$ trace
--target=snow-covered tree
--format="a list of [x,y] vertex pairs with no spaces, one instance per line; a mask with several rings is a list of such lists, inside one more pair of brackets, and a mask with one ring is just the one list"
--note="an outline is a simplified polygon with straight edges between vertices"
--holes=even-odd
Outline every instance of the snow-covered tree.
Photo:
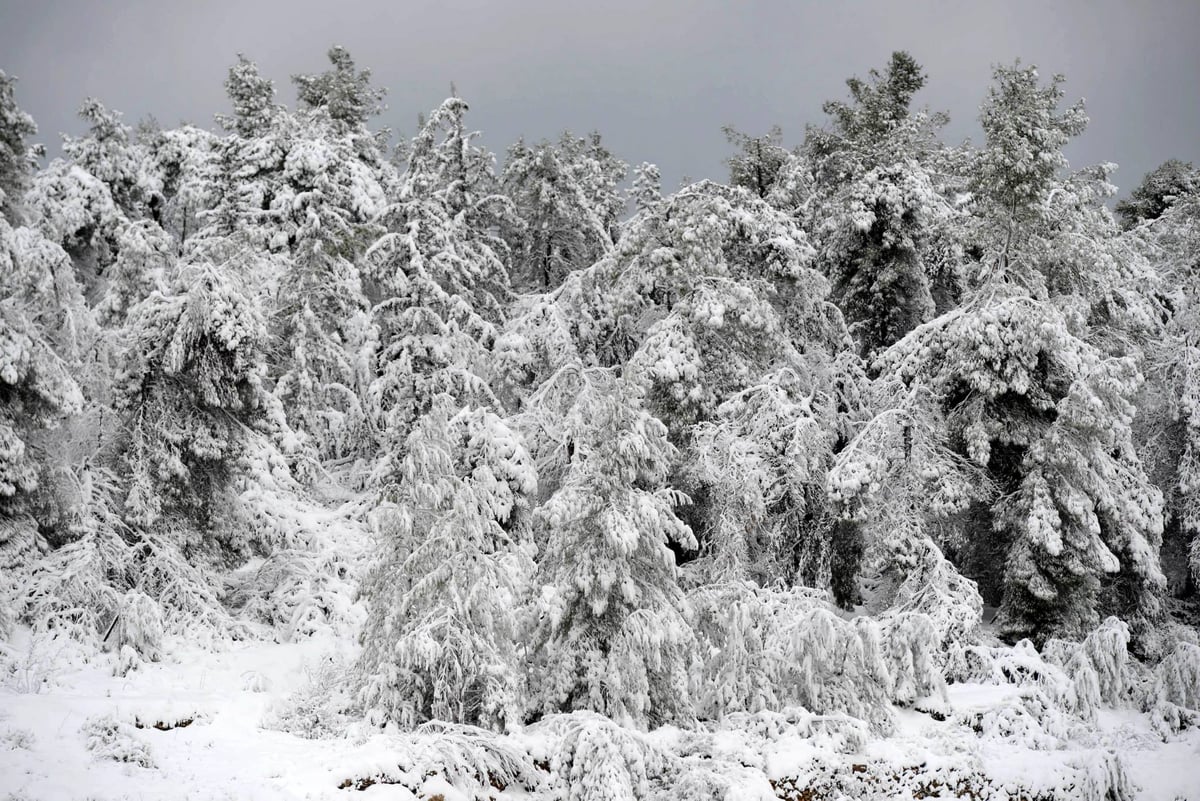
[[883,73],[872,70],[869,81],[850,78],[851,102],[830,101],[823,107],[832,120],[829,130],[810,129],[804,159],[812,163],[816,209],[809,210],[819,255],[818,264],[832,283],[833,293],[867,359],[934,315],[936,283],[953,280],[955,249],[943,240],[953,233],[953,207],[946,196],[946,177],[937,173],[935,131],[945,120],[944,116],[910,111],[911,98],[924,84],[927,77],[908,53],[895,52]]
[[281,199],[284,164],[298,125],[295,117],[273,102],[274,90],[272,82],[260,75],[256,64],[240,56],[239,62],[230,68],[226,82],[226,91],[235,112],[232,116],[218,116],[218,120],[231,132],[215,147],[213,167],[208,173],[209,181],[202,191],[210,200],[201,220],[204,235],[243,237],[261,249],[284,250],[287,246],[287,234],[280,231],[279,218],[289,211]]
[[118,232],[128,221],[117,205],[107,185],[97,177],[67,160],[55,159],[47,168],[35,174],[24,204],[30,227],[36,228],[47,239],[70,254],[83,289],[93,297],[102,284],[100,277],[116,258]]
[[559,285],[567,272],[589,266],[612,248],[612,235],[624,203],[616,188],[625,175],[624,165],[615,159],[594,139],[592,143],[565,132],[556,145],[545,141],[531,147],[520,141],[510,149],[501,180],[504,192],[513,203],[518,222],[505,233],[512,260],[511,275],[516,286],[550,288]]
[[12,223],[16,221],[18,202],[26,190],[33,165],[34,152],[26,142],[27,137],[37,134],[37,127],[31,116],[18,107],[15,100],[15,79],[0,70],[0,213]]
[[[863,379],[839,313],[827,300],[828,284],[810,267],[812,252],[803,233],[787,215],[746,191],[704,183],[680,191],[631,220],[614,252],[547,295],[522,303],[496,344],[500,371],[511,382],[535,386],[576,358],[589,365],[625,365],[625,377],[643,387],[649,409],[668,426],[671,441],[683,450],[677,474],[693,502],[681,512],[694,526],[706,562],[765,581],[800,579],[829,587],[835,550],[828,539],[833,520],[824,513],[824,472],[847,429],[838,415],[854,413],[856,386]],[[752,531],[756,544],[739,558],[739,541]],[[522,401],[528,415],[538,416],[537,404],[529,397]]]
[[635,169],[631,196],[638,212],[651,209],[662,200],[661,171],[656,165],[644,162]]
[[87,98],[80,109],[79,116],[89,124],[88,135],[79,138],[65,137],[62,150],[69,161],[104,183],[118,208],[125,216],[134,217],[141,215],[147,198],[139,179],[140,166],[144,156],[142,148],[134,138],[132,129],[123,123],[120,112],[109,110],[95,98]]
[[[1056,172],[1066,164],[1060,148],[1086,121],[1079,106],[1059,112],[1062,91],[1057,80],[1042,88],[1035,69],[1001,68],[981,114],[987,141],[974,177],[978,244],[983,252],[983,280],[966,304],[916,329],[883,356],[881,366],[907,381],[924,381],[941,400],[952,425],[951,438],[966,456],[987,468],[1000,493],[989,517],[1004,562],[1000,622],[1008,636],[1081,636],[1096,624],[1099,611],[1118,612],[1142,629],[1161,614],[1162,577],[1155,556],[1162,532],[1162,496],[1147,478],[1132,439],[1133,399],[1142,379],[1135,359],[1138,337],[1153,324],[1152,308],[1139,286],[1148,276],[1143,262],[1118,243],[1111,217],[1101,204],[1104,189],[1089,172],[1063,180]],[[989,537],[980,537],[967,548],[989,546]]]
[[206,553],[218,544],[209,526],[220,518],[247,436],[268,417],[268,397],[262,383],[266,329],[260,312],[223,267],[207,260],[183,266],[166,292],[153,292],[131,312],[128,351],[117,380],[116,407],[125,417],[127,434],[124,461],[128,484],[124,513],[132,524],[145,530],[163,526],[177,529],[185,552]]
[[[294,75],[292,79],[297,88],[297,94],[302,104],[309,109],[324,108],[336,124],[355,129],[365,124],[367,120],[381,113],[386,90],[370,86],[371,71],[367,69],[359,70],[348,51],[340,46],[334,46],[326,53],[332,68],[317,75]],[[260,89],[254,102],[258,102],[263,93]]]
[[508,292],[508,275],[496,249],[502,246],[483,222],[493,218],[488,208],[508,203],[497,196],[476,194],[490,182],[490,156],[470,145],[471,135],[465,134],[462,119],[467,104],[452,97],[439,107],[413,141],[408,168],[379,220],[387,231],[366,251],[367,296],[372,300],[370,340],[372,368],[368,393],[376,428],[398,447],[417,418],[427,410],[434,396],[445,392],[466,405],[495,406],[495,397],[487,383],[489,350],[495,338],[494,322],[503,316],[501,300]]
[[[6,529],[18,516],[30,523],[31,502],[48,466],[46,442],[34,442],[40,433],[81,412],[85,398],[76,378],[86,350],[96,336],[67,254],[35,228],[11,226],[6,216],[0,215],[0,285],[5,289],[0,301],[0,361],[0,378],[3,388],[0,397],[0,514]],[[13,203],[22,203],[22,197],[12,197]]]
[[535,525],[543,529],[538,541],[545,543],[534,582],[542,587],[535,603],[536,622],[530,641],[533,664],[532,703],[541,713],[589,709],[637,727],[691,718],[690,685],[694,643],[669,543],[695,548],[694,537],[673,511],[685,498],[664,483],[674,456],[664,425],[645,411],[638,387],[603,368],[564,367],[542,392],[554,394],[556,382],[570,382],[569,405],[561,410],[556,435],[567,467],[556,492],[535,512]]
[[839,417],[833,374],[813,374],[798,365],[781,368],[723,402],[713,420],[697,425],[682,473],[698,497],[696,525],[701,546],[700,557],[686,568],[690,580],[754,581],[763,586],[799,584],[831,591],[839,602],[850,604],[857,596],[854,581],[862,548],[854,524],[839,526],[825,496],[828,470],[832,467],[839,438],[849,431]]
[[392,453],[377,469],[385,503],[376,513],[384,554],[362,588],[370,609],[362,638],[365,648],[357,666],[361,703],[375,719],[411,727],[431,719],[502,728],[521,724],[524,692],[517,610],[532,567],[527,538],[530,499],[536,491],[537,478],[521,439],[494,414],[482,409],[458,409],[456,400],[441,394],[413,429],[402,452]]
[[[6,541],[15,534],[9,529],[19,517],[29,524],[31,494],[39,485],[39,466],[28,446],[30,436],[38,430],[56,424],[61,418],[81,410],[83,397],[70,371],[15,299],[5,299],[0,305],[0,380],[4,389],[0,409],[0,525]],[[1,269],[0,278],[9,278]]]
[[[1138,399],[1139,444],[1148,468],[1152,470],[1165,497],[1168,518],[1161,559],[1173,595],[1183,595],[1200,584],[1200,264],[1195,256],[1200,245],[1200,196],[1180,197],[1156,218],[1130,232],[1133,245],[1156,265],[1162,279],[1160,292],[1168,319],[1163,336],[1147,348],[1147,386]],[[1184,560],[1190,569],[1181,571]]]
[[763,136],[753,137],[737,130],[731,126],[725,126],[722,130],[730,144],[736,146],[740,152],[726,160],[730,173],[730,182],[732,186],[745,188],[763,200],[769,196],[789,160],[791,154],[782,144],[782,129],[776,126]]
[[880,411],[856,429],[853,438],[839,451],[827,477],[828,493],[839,518],[854,524],[863,541],[863,580],[868,586],[866,607],[874,613],[921,612],[933,619],[943,649],[963,643],[979,623],[983,602],[973,582],[963,577],[945,557],[939,545],[954,547],[972,534],[962,528],[962,513],[974,502],[990,500],[989,481],[981,467],[956,453],[947,439],[948,427],[937,399],[920,384],[909,387],[883,377],[872,385],[869,407]]
[[367,326],[368,302],[363,290],[359,261],[375,230],[370,221],[384,208],[384,193],[377,174],[357,157],[349,137],[332,128],[321,114],[303,120],[304,126],[292,143],[281,173],[280,198],[287,211],[280,219],[280,231],[287,236],[290,257],[284,268],[274,310],[274,336],[286,353],[277,371],[274,393],[290,410],[293,427],[312,437],[315,455],[324,458],[346,455],[361,445],[365,416],[359,396],[361,377],[357,362]]
[[148,132],[140,138],[146,154],[139,180],[147,199],[146,205],[150,219],[177,240],[179,251],[202,226],[202,218],[215,202],[213,194],[216,183],[214,173],[218,167],[218,157],[221,146],[218,138],[208,131],[188,125],[174,129]]
[[[434,275],[444,289],[467,298],[478,312],[490,321],[498,321],[503,315],[501,307],[509,292],[509,278],[505,265],[506,246],[497,233],[513,223],[511,202],[501,194],[494,168],[494,155],[473,143],[479,133],[467,131],[465,118],[469,105],[459,97],[450,97],[434,110],[413,139],[408,149],[408,163],[399,188],[399,203],[433,204],[452,223],[458,256],[431,260]],[[419,226],[408,226],[416,234]]]
[[1140,184],[1132,190],[1128,199],[1119,202],[1115,208],[1124,228],[1131,228],[1143,221],[1157,219],[1175,203],[1200,193],[1200,173],[1191,164],[1175,159],[1169,159],[1144,176]]
[[281,110],[275,101],[274,82],[261,76],[256,63],[239,53],[238,62],[229,69],[224,88],[233,108],[233,114],[218,114],[217,119],[223,128],[247,140],[260,136],[268,131],[276,114]]

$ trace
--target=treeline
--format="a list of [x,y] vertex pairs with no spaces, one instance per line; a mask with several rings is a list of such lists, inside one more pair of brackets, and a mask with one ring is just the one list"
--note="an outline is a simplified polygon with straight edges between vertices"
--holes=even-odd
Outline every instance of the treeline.
[[[357,586],[367,610],[350,697],[371,720],[411,725],[435,718],[504,728],[554,712],[587,709],[636,726],[798,705],[888,724],[885,707],[931,694],[976,641],[985,604],[1006,640],[1080,640],[1111,615],[1128,624],[1135,654],[1156,661],[1184,637],[1167,608],[1200,581],[1200,180],[1190,165],[1168,161],[1110,214],[1110,164],[1070,172],[1062,148],[1088,123],[1081,104],[1065,105],[1062,80],[1019,65],[997,68],[981,108],[982,146],[951,146],[938,136],[947,118],[912,107],[926,75],[904,52],[823,107],[828,119],[790,150],[777,130],[759,138],[731,130],[730,184],[701,182],[664,195],[653,164],[631,170],[593,135],[513,145],[500,168],[468,128],[466,102],[451,96],[398,145],[370,127],[385,95],[340,47],[323,74],[294,76],[300,108],[281,107],[273,85],[244,57],[229,70],[221,129],[130,127],[94,99],[81,108],[90,132],[64,141],[63,157],[38,167],[34,122],[15,105],[13,80],[0,74],[0,544],[5,583],[0,638],[22,623],[118,650],[124,670],[159,654],[165,633],[250,636],[259,623],[302,634],[332,617],[356,625],[349,598]],[[378,538],[360,584],[352,559],[320,549],[340,531],[320,509],[354,494],[354,517]]]

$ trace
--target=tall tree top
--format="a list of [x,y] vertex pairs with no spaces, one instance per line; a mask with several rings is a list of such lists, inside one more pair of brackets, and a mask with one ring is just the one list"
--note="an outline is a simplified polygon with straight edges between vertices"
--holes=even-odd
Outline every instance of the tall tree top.
[[1117,204],[1116,211],[1120,217],[1123,227],[1130,228],[1142,221],[1157,219],[1178,200],[1190,195],[1200,195],[1200,174],[1191,163],[1175,159],[1170,159],[1143,177],[1143,181],[1132,191],[1130,198]]
[[14,87],[16,80],[0,69],[0,213],[11,220],[14,215],[15,204],[24,191],[31,167],[30,152],[25,142],[25,138],[36,134],[37,128],[32,118],[16,105]]
[[1082,99],[1066,109],[1059,109],[1065,94],[1061,87],[1065,77],[1056,74],[1047,85],[1042,86],[1036,66],[1022,68],[1019,63],[1011,67],[996,67],[993,84],[981,109],[980,121],[985,133],[986,146],[982,154],[975,184],[976,191],[990,198],[1014,217],[1020,217],[1042,205],[1058,172],[1069,165],[1062,151],[1069,141],[1083,132],[1088,122]]
[[250,138],[263,133],[269,126],[270,120],[279,107],[275,102],[275,89],[273,81],[261,76],[256,63],[239,53],[237,63],[230,67],[225,84],[226,92],[233,106],[233,115],[217,114],[217,121],[227,130],[232,131],[245,138]]
[[296,85],[300,102],[307,108],[325,108],[332,119],[351,127],[361,126],[384,110],[383,100],[387,89],[371,87],[370,83],[371,73],[369,69],[358,70],[349,52],[341,46],[335,46],[327,52],[332,68],[317,75],[295,75],[291,78]]
[[851,93],[852,102],[828,101],[823,105],[823,110],[832,117],[839,133],[848,137],[860,137],[887,133],[908,115],[913,96],[925,85],[927,78],[920,65],[905,51],[895,51],[882,73],[872,68],[866,81],[853,77],[846,81]]

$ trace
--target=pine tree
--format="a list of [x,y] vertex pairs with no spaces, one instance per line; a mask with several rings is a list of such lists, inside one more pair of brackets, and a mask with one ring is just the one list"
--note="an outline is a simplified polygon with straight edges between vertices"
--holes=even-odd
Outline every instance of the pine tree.
[[504,236],[513,258],[512,276],[517,285],[550,288],[559,284],[567,272],[589,266],[612,249],[612,236],[623,202],[615,187],[625,175],[625,166],[600,146],[597,137],[591,143],[565,132],[556,145],[544,141],[530,148],[521,141],[510,150],[501,180],[504,192],[514,205],[519,225],[511,226]]
[[1169,208],[1182,200],[1200,194],[1200,174],[1190,162],[1186,163],[1176,159],[1169,159],[1154,170],[1144,176],[1141,182],[1131,193],[1129,198],[1118,203],[1115,208],[1124,228],[1131,228],[1144,221],[1158,219]]
[[1141,453],[1165,497],[1168,520],[1160,559],[1174,595],[1186,595],[1200,587],[1200,274],[1195,255],[1200,244],[1200,195],[1179,197],[1158,216],[1133,229],[1128,235],[1136,249],[1154,263],[1163,278],[1159,289],[1166,319],[1164,335],[1147,348],[1147,387],[1138,399],[1139,444]]
[[661,173],[657,166],[644,161],[635,171],[631,194],[638,212],[650,210],[662,200]]
[[[556,380],[573,383],[571,406],[561,411],[560,437],[567,442],[568,465],[559,488],[534,514],[546,546],[534,581],[542,586],[535,606],[538,618],[531,640],[534,675],[534,706],[544,713],[588,708],[622,723],[643,726],[692,718],[689,694],[693,641],[669,543],[695,548],[694,536],[672,511],[685,499],[664,484],[674,455],[663,425],[644,410],[637,388],[606,369],[577,367],[563,371]],[[553,386],[541,390],[553,395]]]
[[[4,399],[0,406],[0,528],[7,529],[14,524],[29,513],[32,493],[39,487],[39,466],[28,446],[29,438],[39,430],[54,425],[65,416],[80,411],[84,398],[69,370],[40,332],[27,318],[18,302],[6,298],[0,306],[0,379],[3,383]],[[7,541],[14,532],[5,529],[3,538]]]
[[[235,113],[231,116],[218,116],[218,121],[231,132],[215,148],[213,169],[209,173],[209,184],[203,188],[211,206],[202,217],[202,233],[207,236],[241,237],[259,249],[280,252],[287,249],[288,243],[281,221],[290,212],[282,196],[286,194],[282,176],[285,162],[299,127],[296,117],[275,104],[273,83],[259,74],[257,65],[239,55],[239,62],[230,68],[225,86]],[[269,275],[258,277],[269,284],[278,276]]]
[[118,209],[127,217],[141,217],[146,199],[139,173],[144,154],[141,147],[133,138],[133,131],[123,123],[121,113],[109,110],[95,98],[87,98],[80,109],[79,116],[89,124],[88,134],[80,138],[68,138],[64,140],[63,149],[65,156],[76,166],[84,170],[104,183]]
[[229,69],[224,88],[233,108],[232,115],[218,114],[217,119],[223,128],[246,140],[253,139],[266,133],[270,128],[274,118],[281,110],[275,102],[275,89],[272,81],[261,76],[256,63],[238,53],[238,63]]
[[376,512],[384,546],[383,557],[362,587],[370,609],[363,635],[364,651],[359,660],[360,700],[373,716],[409,727],[434,719],[500,728],[519,725],[522,719],[522,677],[516,609],[532,567],[526,535],[530,502],[538,480],[519,437],[490,411],[458,407],[450,396],[440,395],[415,426],[403,450],[390,455],[376,470],[386,503]]
[[350,129],[356,129],[364,125],[366,121],[382,112],[386,90],[370,87],[371,70],[359,70],[348,51],[340,46],[334,46],[327,53],[332,68],[318,75],[294,75],[292,79],[297,88],[297,94],[302,104],[309,109],[324,108],[335,123]]
[[15,79],[0,70],[0,212],[11,224],[17,221],[18,202],[28,186],[34,152],[26,142],[26,138],[37,134],[37,127],[32,118],[18,107],[15,100]]
[[265,327],[260,312],[223,270],[206,260],[181,267],[166,293],[154,292],[135,308],[130,318],[129,348],[117,380],[116,409],[126,417],[127,440],[124,461],[128,488],[124,513],[131,524],[143,530],[164,527],[178,531],[184,553],[220,551],[219,521],[248,436],[266,425],[268,401],[262,382]]
[[413,139],[408,150],[408,163],[399,188],[400,201],[432,204],[453,224],[461,258],[433,260],[431,273],[444,289],[467,298],[476,311],[489,321],[496,322],[503,316],[501,306],[509,292],[509,278],[505,265],[506,246],[496,232],[512,224],[512,206],[500,191],[494,171],[494,155],[473,144],[479,132],[469,132],[464,122],[469,106],[460,98],[450,97],[434,110]]
[[334,129],[322,113],[300,119],[302,127],[292,142],[280,178],[280,198],[287,213],[280,218],[281,233],[286,235],[290,250],[274,309],[275,339],[286,352],[277,371],[274,394],[291,410],[294,427],[310,435],[317,458],[345,456],[358,448],[362,441],[365,416],[359,396],[361,377],[356,363],[367,323],[368,302],[363,290],[360,268],[362,254],[377,229],[370,221],[386,206],[379,176],[357,157],[349,136]]
[[426,412],[435,394],[447,393],[465,405],[496,406],[496,399],[487,381],[489,352],[496,335],[494,322],[504,315],[500,299],[508,294],[508,275],[495,248],[500,246],[486,221],[493,218],[487,208],[503,199],[476,193],[491,183],[490,156],[470,146],[462,119],[467,104],[451,97],[438,108],[412,142],[409,165],[381,219],[386,231],[366,252],[367,295],[372,301],[373,370],[368,393],[377,430],[399,446],[418,417]]
[[759,198],[766,199],[772,192],[790,158],[790,153],[782,144],[782,129],[776,125],[764,136],[753,137],[741,132],[729,125],[722,129],[729,144],[736,146],[740,152],[726,160],[730,173],[730,185],[747,189]]
[[1004,561],[1000,622],[1007,636],[1081,636],[1098,622],[1097,610],[1120,612],[1140,633],[1161,614],[1162,575],[1154,557],[1162,531],[1162,497],[1147,479],[1131,440],[1132,399],[1142,380],[1136,362],[1138,338],[1153,319],[1138,283],[1146,280],[1145,265],[1119,245],[1111,218],[1100,204],[1107,186],[1090,171],[1063,181],[1056,174],[1065,163],[1060,148],[1086,122],[1079,105],[1060,112],[1060,78],[1043,88],[1034,69],[999,68],[981,118],[988,138],[974,177],[978,238],[984,254],[984,280],[966,304],[913,331],[884,356],[883,365],[907,381],[927,381],[954,422],[953,438],[971,459],[987,467],[1001,494],[989,517]]
[[862,537],[862,578],[869,588],[867,608],[875,614],[924,613],[933,620],[943,652],[962,645],[981,621],[982,599],[974,583],[963,577],[945,557],[941,548],[956,546],[973,533],[963,529],[963,514],[972,503],[991,500],[993,489],[983,468],[955,452],[947,436],[950,429],[937,398],[920,384],[907,387],[885,375],[871,384],[867,406],[878,413],[855,429],[853,438],[839,451],[827,477],[827,491],[844,530],[850,527]]
[[927,80],[919,65],[905,52],[896,52],[882,74],[872,69],[869,82],[850,78],[851,103],[831,101],[823,107],[833,120],[831,130],[810,129],[805,156],[812,164],[816,209],[810,211],[820,267],[833,283],[833,295],[846,317],[867,360],[935,314],[935,284],[941,273],[952,272],[953,248],[939,247],[938,233],[952,226],[953,209],[944,194],[944,178],[935,173],[936,150],[933,136],[946,117],[909,112],[912,98]]
[[830,590],[839,603],[851,604],[858,595],[853,583],[861,548],[854,526],[835,527],[834,510],[826,500],[826,486],[840,436],[849,436],[848,420],[840,419],[832,369],[825,373],[809,373],[799,362],[763,376],[756,384],[730,396],[718,409],[716,418],[697,426],[682,471],[694,493],[707,499],[696,508],[702,554],[687,566],[688,579],[706,582],[751,580],[764,587],[782,583]]
[[149,219],[169,234],[178,243],[177,251],[182,252],[189,239],[201,230],[203,216],[215,202],[214,193],[221,141],[211,133],[193,126],[182,126],[176,129],[150,132],[139,138],[146,153],[140,179],[148,199],[146,203]]

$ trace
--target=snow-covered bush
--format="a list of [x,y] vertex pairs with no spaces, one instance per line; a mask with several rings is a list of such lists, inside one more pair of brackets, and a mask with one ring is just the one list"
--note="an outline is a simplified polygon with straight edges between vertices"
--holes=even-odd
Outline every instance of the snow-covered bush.
[[141,660],[157,661],[162,653],[163,626],[161,600],[150,597],[140,589],[143,551],[130,543],[135,539],[119,516],[119,484],[109,471],[92,466],[70,474],[71,496],[63,499],[67,514],[67,531],[76,539],[49,553],[32,565],[19,589],[23,618],[38,631],[51,630],[67,634],[77,640],[118,653],[118,672],[123,673]]
[[654,746],[645,736],[621,727],[606,718],[590,712],[577,711],[567,715],[554,715],[543,720],[538,727],[554,734],[555,743],[550,759],[551,781],[563,798],[569,801],[639,801],[650,797],[651,782],[662,775],[671,757]]
[[356,774],[342,779],[340,787],[363,790],[376,783],[400,785],[423,798],[490,797],[511,787],[512,792],[538,793],[545,790],[546,775],[525,750],[508,738],[476,727],[431,720],[412,731],[388,737],[386,764],[375,759],[374,764],[361,766]]
[[[155,601],[141,591],[134,589],[128,591],[120,598],[115,618],[105,639],[105,644],[121,652],[130,649],[141,659],[157,662],[161,653],[163,630],[160,610]],[[122,661],[128,661],[123,657]]]
[[262,724],[265,728],[286,732],[307,739],[322,739],[341,735],[354,718],[349,712],[354,707],[349,667],[344,661],[331,654],[321,658],[316,665],[306,665],[303,683],[295,692],[275,702],[269,707]]
[[968,645],[952,650],[946,673],[946,679],[953,682],[1004,685],[1032,688],[1042,693],[1054,703],[1064,705],[1073,697],[1070,677],[1059,667],[1044,660],[1031,641],[1023,640],[1010,647],[982,645]]
[[1185,727],[1195,725],[1200,721],[1200,647],[1194,644],[1181,642],[1153,669],[1146,695],[1145,705],[1150,711],[1156,727],[1164,737]]
[[881,624],[865,616],[849,621],[837,616],[819,594],[800,589],[785,591],[732,583],[700,587],[691,594],[703,659],[697,709],[701,716],[715,718],[734,712],[757,712],[795,706],[820,714],[844,714],[868,722],[874,731],[889,732],[893,724],[891,704],[908,705],[932,695],[935,710],[946,705],[944,681],[935,656],[939,643],[931,619],[919,613],[901,613]]
[[844,714],[817,714],[798,707],[787,707],[777,711],[768,710],[752,713],[734,712],[725,715],[710,725],[713,733],[732,732],[746,735],[752,744],[756,742],[760,754],[765,745],[783,742],[790,738],[803,739],[833,753],[850,754],[860,752],[873,735],[869,726],[863,719]]
[[81,727],[81,732],[85,735],[88,749],[96,759],[110,760],[132,764],[142,768],[155,768],[156,764],[148,745],[137,737],[132,725],[119,721],[110,715],[91,718]]
[[981,738],[1019,743],[1023,747],[1035,750],[1054,750],[1062,747],[1071,733],[1071,721],[1057,701],[1034,687],[1021,687],[1002,702],[979,711],[959,711],[955,716],[956,722],[970,729]]
[[[1132,670],[1128,647],[1130,638],[1128,625],[1116,618],[1110,617],[1080,643],[1049,639],[1039,654],[1030,641],[1021,641],[1011,648],[971,645],[951,649],[946,678],[954,681],[1018,686],[1026,702],[1023,708],[1006,714],[1022,717],[1032,714],[1039,722],[1052,715],[1068,714],[1081,721],[1093,721],[1099,708],[1125,705],[1131,701],[1138,682]],[[1048,733],[1060,738],[1059,725]],[[1037,707],[1030,708],[1031,699],[1036,699]]]
[[225,600],[226,604],[239,610],[244,617],[267,624],[286,641],[295,641],[323,631],[348,632],[361,622],[361,611],[353,604],[357,565],[331,543],[321,550],[280,549],[250,569],[251,574],[232,586]]
[[1099,700],[1112,707],[1128,703],[1135,681],[1128,649],[1130,641],[1130,629],[1126,623],[1115,617],[1109,617],[1077,644],[1052,639],[1043,644],[1042,653],[1045,659],[1063,669],[1079,684],[1081,676],[1086,676],[1088,681],[1095,681],[1099,694]]
[[939,647],[934,656],[939,665],[944,665],[952,648],[971,642],[982,617],[983,601],[974,582],[964,577],[932,542],[926,542],[902,580],[895,588],[886,617],[894,614],[919,613],[927,617],[933,625],[933,635]]

